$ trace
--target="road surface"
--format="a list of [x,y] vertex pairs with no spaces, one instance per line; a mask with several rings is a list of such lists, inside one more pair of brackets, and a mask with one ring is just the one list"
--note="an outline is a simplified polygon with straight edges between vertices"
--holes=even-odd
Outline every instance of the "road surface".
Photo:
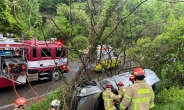
[[[59,81],[51,81],[53,82],[47,81],[39,81],[31,82],[32,90],[29,84],[18,86],[16,86],[16,89],[12,88],[14,87],[11,87],[0,89],[0,110],[13,110],[13,101],[17,98],[17,94],[20,96],[20,97],[24,97],[28,99],[29,100],[33,100],[39,96],[44,96],[51,92],[55,90],[64,83],[62,80],[57,80]],[[70,62],[69,65],[70,72],[63,77],[68,83],[73,77],[74,75],[74,69],[79,66],[79,63],[77,62]],[[17,93],[16,95],[15,89],[18,92]],[[34,90],[36,94],[34,94],[33,90]]]

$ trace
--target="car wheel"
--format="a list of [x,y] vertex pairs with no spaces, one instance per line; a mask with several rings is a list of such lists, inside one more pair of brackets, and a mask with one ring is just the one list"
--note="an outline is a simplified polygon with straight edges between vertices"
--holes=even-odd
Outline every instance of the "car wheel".
[[52,74],[52,80],[59,80],[60,78],[60,76],[58,72],[54,71]]

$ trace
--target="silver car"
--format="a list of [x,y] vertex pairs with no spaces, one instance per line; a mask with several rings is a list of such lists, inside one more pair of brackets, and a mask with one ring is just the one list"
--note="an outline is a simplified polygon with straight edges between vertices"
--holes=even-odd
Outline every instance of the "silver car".
[[[113,87],[112,92],[116,93],[115,94],[119,93],[117,91],[117,83],[120,81],[122,81],[126,87],[130,86],[132,83],[129,79],[132,74],[131,73],[133,72],[125,72],[127,73],[122,73],[118,75],[116,75],[112,77],[104,79],[103,80],[99,82],[95,81],[84,81],[82,82],[78,85],[77,86],[78,91],[73,96],[71,105],[73,110],[104,110],[103,100],[102,97],[102,93],[105,89],[106,83],[109,82],[111,83]],[[146,75],[145,81],[150,85],[151,85],[156,95],[157,94],[161,91],[160,90],[161,82],[159,78],[157,76],[155,72],[149,69],[144,69],[145,71],[145,77]]]

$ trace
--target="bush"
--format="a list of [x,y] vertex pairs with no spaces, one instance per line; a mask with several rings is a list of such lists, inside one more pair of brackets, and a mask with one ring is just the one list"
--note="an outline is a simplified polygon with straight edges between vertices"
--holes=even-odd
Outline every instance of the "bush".
[[31,104],[30,108],[26,109],[29,110],[48,110],[51,106],[50,104],[53,99],[59,99],[61,102],[61,106],[59,110],[69,110],[69,106],[67,105],[70,105],[71,99],[72,94],[73,96],[73,92],[71,88],[69,88],[73,86],[69,85],[65,85],[67,86],[63,86],[58,89],[54,92],[46,96],[46,98],[42,100],[37,100],[36,103]]
[[[29,106],[31,107],[26,110],[47,110],[52,106],[50,104],[52,100],[57,98],[58,100],[58,96],[60,92],[62,89],[63,88],[59,88],[59,89],[52,93],[47,95],[46,98],[45,98],[41,100],[36,100],[36,103],[33,103]],[[61,100],[60,98],[59,100]]]
[[180,89],[177,87],[172,87],[169,89],[164,89],[160,92],[158,96],[156,96],[155,103],[155,108],[154,106],[153,110],[183,110],[184,108],[184,90]]

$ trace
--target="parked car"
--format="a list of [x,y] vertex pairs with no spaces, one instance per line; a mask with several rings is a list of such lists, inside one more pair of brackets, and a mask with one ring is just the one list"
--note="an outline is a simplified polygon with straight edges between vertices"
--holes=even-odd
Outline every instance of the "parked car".
[[[97,72],[102,72],[106,70],[104,69],[109,69],[117,67],[120,67],[121,65],[121,59],[120,57],[111,46],[107,45],[101,45],[103,46],[98,45],[96,51],[96,57],[97,61],[90,63],[86,66],[86,69],[91,69]],[[88,54],[89,49],[87,48],[88,49],[80,50],[79,51],[83,56],[83,57],[87,54]],[[78,69],[77,67],[75,71],[78,71],[79,67]]]
[[[132,74],[131,73],[133,72],[125,72],[127,73],[122,73],[118,75],[116,75],[112,77],[104,79],[103,80],[99,82],[95,81],[84,81],[77,85],[77,90],[78,90],[73,96],[72,100],[73,110],[104,110],[104,106],[102,97],[102,93],[105,89],[105,86],[107,82],[110,82],[112,84],[113,88],[113,91],[116,95],[117,93],[117,83],[120,81],[122,81],[126,87],[130,86],[132,83],[129,79]],[[157,76],[155,72],[149,69],[143,69],[145,70],[145,74],[146,78],[145,79],[146,83],[147,83],[152,86],[153,89],[156,95],[157,94],[161,91],[160,90],[161,82],[159,78]]]

